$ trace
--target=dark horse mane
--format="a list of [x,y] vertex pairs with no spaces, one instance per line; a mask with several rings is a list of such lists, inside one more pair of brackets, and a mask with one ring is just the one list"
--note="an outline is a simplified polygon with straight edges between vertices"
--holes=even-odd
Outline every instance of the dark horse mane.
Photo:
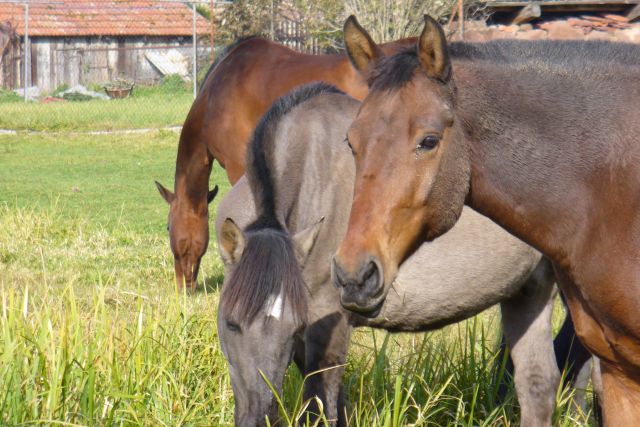
[[201,91],[203,88],[207,79],[211,73],[217,66],[221,62],[223,61],[232,50],[240,44],[251,39],[258,37],[258,36],[252,35],[248,36],[240,37],[230,44],[224,47],[224,49],[216,56],[214,61],[209,68],[202,81],[199,91]]
[[[595,69],[599,72],[612,70],[616,67],[628,65],[640,66],[640,46],[634,44],[602,41],[572,41],[550,40],[531,41],[511,40],[498,40],[482,43],[455,42],[448,45],[448,53],[452,59],[461,60],[491,61],[506,66],[517,67],[524,66],[533,70],[548,71],[550,65],[578,75],[586,75]],[[410,81],[419,64],[415,46],[410,46],[395,55],[383,58],[376,65],[369,75],[368,82],[372,90],[390,90],[401,87]]]
[[278,218],[276,210],[276,199],[277,195],[273,173],[276,130],[282,118],[296,106],[323,93],[341,93],[338,89],[322,83],[303,86],[278,99],[263,116],[256,128],[248,150],[246,175],[257,207],[258,218],[245,229],[246,245],[240,260],[230,276],[221,297],[221,304],[225,316],[230,316],[246,324],[251,324],[266,304],[282,293],[283,305],[291,304],[296,318],[302,322],[306,321],[307,302],[302,274],[290,235]]

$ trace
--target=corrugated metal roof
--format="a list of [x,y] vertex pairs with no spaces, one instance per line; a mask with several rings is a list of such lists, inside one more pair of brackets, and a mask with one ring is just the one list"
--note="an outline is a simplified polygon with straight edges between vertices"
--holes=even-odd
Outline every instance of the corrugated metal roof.
[[[32,3],[29,7],[29,36],[36,36],[131,36],[138,35],[149,36],[192,36],[192,10],[187,4],[176,2],[103,0],[96,1],[78,0],[56,0],[56,4],[42,4]],[[24,8],[21,4],[0,3],[0,22],[9,21],[19,35],[24,35]],[[210,29],[210,23],[198,13],[197,18],[197,34],[206,34]]]

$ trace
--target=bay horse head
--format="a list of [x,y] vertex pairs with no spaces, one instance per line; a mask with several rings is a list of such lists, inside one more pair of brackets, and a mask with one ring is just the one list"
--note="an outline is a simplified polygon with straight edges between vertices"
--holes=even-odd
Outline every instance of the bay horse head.
[[432,17],[425,16],[425,25],[416,45],[387,58],[353,17],[348,18],[344,28],[345,45],[353,64],[367,79],[370,90],[347,134],[347,138],[356,161],[356,176],[353,202],[346,234],[333,261],[333,277],[341,292],[341,300],[345,308],[367,315],[377,314],[396,275],[400,264],[411,255],[423,241],[434,239],[451,228],[460,216],[470,181],[470,164],[468,152],[463,140],[462,126],[455,112],[456,92],[444,31]]
[[190,197],[186,194],[180,197],[175,193],[173,193],[156,181],[155,183],[161,196],[169,205],[169,211],[167,227],[170,239],[170,245],[174,258],[175,279],[178,287],[184,287],[192,291],[196,289],[198,273],[202,257],[206,252],[209,240],[208,205],[215,197],[218,191],[218,186],[207,193],[206,198],[201,201],[186,200]]
[[232,386],[235,398],[235,424],[239,426],[266,426],[266,417],[273,423],[278,417],[277,401],[269,385],[277,392],[281,393],[285,372],[293,357],[296,339],[300,339],[306,325],[308,296],[303,280],[301,267],[317,236],[320,223],[291,236],[281,227],[263,227],[257,222],[242,230],[228,217],[221,227],[219,239],[219,250],[225,266],[224,284],[218,311],[218,334],[223,352],[228,362]]

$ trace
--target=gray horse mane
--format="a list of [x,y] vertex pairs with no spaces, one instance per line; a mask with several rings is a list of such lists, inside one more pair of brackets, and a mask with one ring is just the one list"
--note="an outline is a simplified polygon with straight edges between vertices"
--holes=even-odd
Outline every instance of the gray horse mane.
[[273,159],[276,142],[275,137],[277,126],[285,115],[295,107],[323,93],[342,93],[337,89],[324,83],[304,86],[277,100],[263,117],[257,126],[248,150],[246,175],[257,207],[258,218],[246,228],[246,247],[236,267],[232,271],[221,297],[221,306],[224,314],[247,324],[252,323],[266,304],[278,295],[282,295],[284,305],[291,304],[296,319],[304,323],[306,319],[307,304],[303,278],[294,247],[289,233],[279,220],[276,211],[276,200],[277,194],[274,176],[274,163]]

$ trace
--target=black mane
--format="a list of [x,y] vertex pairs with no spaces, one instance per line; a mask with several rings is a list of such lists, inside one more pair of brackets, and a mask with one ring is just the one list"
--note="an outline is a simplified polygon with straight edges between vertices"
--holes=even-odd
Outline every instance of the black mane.
[[306,322],[307,303],[302,275],[290,237],[286,232],[269,228],[250,231],[246,233],[247,240],[245,249],[240,260],[233,270],[224,288],[221,298],[221,307],[226,318],[230,317],[243,324],[251,324],[266,304],[282,293],[283,307],[290,304],[298,321],[302,323]]
[[[525,65],[534,69],[548,69],[549,65],[577,73],[588,73],[594,66],[600,70],[627,65],[640,66],[640,46],[635,44],[603,41],[577,41],[546,40],[534,41],[508,40],[497,40],[483,43],[453,42],[448,45],[449,57],[456,60],[490,61],[508,66],[518,66]],[[368,82],[372,90],[390,90],[400,88],[409,82],[420,65],[415,46],[411,46],[394,55],[380,60],[369,75]]]
[[277,126],[282,118],[295,107],[323,93],[342,93],[338,88],[322,83],[315,83],[302,86],[275,101],[257,125],[250,143],[246,161],[247,168],[246,173],[259,213],[258,219],[248,229],[268,228],[283,229],[276,216],[276,196],[275,185],[271,170],[273,164],[274,138]]
[[258,218],[245,229],[246,246],[240,260],[233,270],[224,288],[221,299],[223,314],[246,324],[251,324],[266,304],[277,296],[282,294],[283,306],[290,303],[296,318],[303,323],[306,321],[307,303],[302,273],[290,235],[278,218],[276,210],[276,200],[277,194],[273,172],[273,154],[275,147],[274,137],[280,120],[295,107],[323,93],[342,93],[337,89],[324,83],[304,86],[277,100],[262,118],[256,128],[247,154],[246,173],[257,208]]
[[400,88],[407,84],[413,77],[420,65],[415,46],[406,49],[392,56],[385,57],[378,61],[368,77],[368,84],[372,91],[386,91]]

